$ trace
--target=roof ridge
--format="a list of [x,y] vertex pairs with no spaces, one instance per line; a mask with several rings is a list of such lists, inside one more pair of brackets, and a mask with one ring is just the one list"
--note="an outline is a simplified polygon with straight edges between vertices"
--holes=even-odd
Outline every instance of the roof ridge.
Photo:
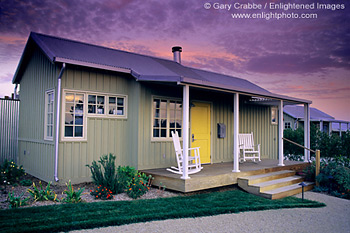
[[[134,55],[138,56],[149,57],[147,58],[158,59],[163,60],[176,63],[176,62],[170,59],[162,58],[154,56],[152,56],[144,54],[139,54],[139,53],[122,50],[108,47],[91,43],[79,41],[77,40],[69,39],[61,37],[34,32],[32,30],[31,34],[47,37],[64,41],[71,42],[79,44],[83,44],[89,46],[91,46],[103,49],[120,52]],[[180,64],[180,65],[184,66],[181,64]]]

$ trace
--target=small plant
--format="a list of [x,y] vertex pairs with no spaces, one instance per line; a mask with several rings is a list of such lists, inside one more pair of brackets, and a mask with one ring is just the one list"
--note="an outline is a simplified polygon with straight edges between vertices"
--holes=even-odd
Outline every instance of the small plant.
[[85,188],[79,188],[78,191],[74,191],[74,189],[72,185],[70,179],[67,185],[66,183],[68,190],[66,190],[61,194],[66,194],[66,197],[62,199],[62,202],[71,203],[78,203],[82,201],[81,196],[81,195]]
[[143,173],[137,173],[132,179],[132,180],[128,182],[128,184],[126,192],[128,196],[134,199],[136,199],[140,197],[146,193],[150,188],[148,184],[149,184],[149,180],[147,176]]
[[3,185],[12,185],[18,182],[19,182],[20,178],[25,174],[25,172],[22,165],[21,166],[15,165],[17,164],[13,161],[10,161],[6,159],[0,168],[0,183]]
[[7,200],[9,203],[9,207],[12,208],[17,208],[22,206],[27,205],[27,201],[29,200],[29,197],[22,199],[24,194],[24,192],[19,195],[20,196],[15,196],[13,191],[11,192],[9,192]]
[[25,180],[21,180],[20,183],[19,181],[20,185],[25,186],[31,186],[32,185],[32,181],[27,179],[23,179]]
[[39,181],[40,190],[33,181],[33,190],[29,189],[27,190],[29,194],[33,197],[34,201],[34,202],[39,201],[59,201],[57,198],[57,194],[55,194],[55,192],[50,190],[50,188],[51,182],[49,182],[45,190],[43,188],[41,181]]
[[108,200],[113,199],[113,194],[111,190],[106,187],[104,187],[100,185],[94,190],[90,190],[91,193],[90,193],[95,199]]
[[110,153],[109,155],[105,155],[101,156],[99,162],[93,161],[91,166],[87,165],[85,166],[89,167],[92,175],[92,179],[95,184],[95,185],[100,186],[106,187],[111,190],[113,194],[118,193],[120,189],[118,181],[118,178],[115,163],[116,156]]
[[119,166],[117,170],[117,175],[118,179],[117,184],[118,182],[118,192],[116,193],[121,193],[126,191],[131,180],[137,175],[137,171],[134,167],[126,166]]

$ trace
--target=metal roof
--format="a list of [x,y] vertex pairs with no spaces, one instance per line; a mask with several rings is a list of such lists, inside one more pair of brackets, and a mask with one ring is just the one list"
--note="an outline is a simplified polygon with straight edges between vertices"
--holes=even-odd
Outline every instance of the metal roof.
[[[298,118],[300,119],[304,118],[304,108],[303,106],[293,105],[289,105],[283,107],[284,112],[294,118]],[[331,121],[335,119],[335,118],[315,108],[311,107],[310,108],[310,120],[316,120]]]
[[23,63],[30,58],[26,52],[34,43],[41,49],[51,62],[57,62],[97,68],[125,73],[129,73],[139,81],[148,81],[171,82],[196,85],[206,87],[210,87],[247,94],[275,98],[301,103],[311,103],[311,101],[280,95],[272,93],[244,79],[229,76],[188,67],[173,61],[124,51],[104,47],[47,35],[31,32],[28,41],[13,79],[13,83],[19,83],[24,67]]

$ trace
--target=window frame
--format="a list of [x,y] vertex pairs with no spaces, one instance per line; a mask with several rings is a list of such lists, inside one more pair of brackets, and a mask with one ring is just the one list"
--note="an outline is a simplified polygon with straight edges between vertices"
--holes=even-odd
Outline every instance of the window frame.
[[270,121],[272,125],[278,125],[278,108],[276,107],[271,107],[271,117]]
[[[44,140],[50,141],[54,141],[53,140],[55,121],[55,100],[55,91],[54,89],[50,89],[45,91],[45,104],[44,123]],[[48,126],[48,117],[49,111],[48,113],[49,95],[51,94],[53,95],[52,104],[52,113],[51,111],[52,117],[52,132],[51,130],[52,135],[50,136],[47,135],[48,131],[47,132]]]
[[[171,120],[170,111],[170,102],[172,101],[176,102],[180,102],[182,106],[182,99],[178,98],[167,97],[161,96],[152,96],[151,103],[151,141],[154,142],[168,141],[172,141],[172,138],[170,134],[170,128],[171,130],[170,123],[170,118]],[[166,135],[168,136],[164,137],[154,137],[153,133],[155,116],[154,115],[155,110],[154,109],[154,101],[155,99],[166,100],[167,102],[167,112]],[[181,107],[181,109],[181,137],[179,137],[182,141],[183,125],[182,119],[183,111]]]
[[[87,129],[88,125],[87,124],[88,118],[95,118],[118,119],[127,119],[128,103],[128,96],[123,94],[108,93],[102,92],[94,92],[81,90],[67,89],[62,89],[61,106],[61,124],[60,128],[61,134],[61,141],[87,141]],[[83,103],[83,137],[69,137],[65,136],[65,122],[66,94],[68,93],[80,94],[84,96],[83,97],[84,102]],[[105,100],[104,107],[104,113],[102,114],[92,113],[88,113],[88,109],[89,105],[88,100],[89,95],[104,96]],[[119,98],[123,98],[124,115],[118,115],[108,114],[109,108],[109,97],[114,97]]]

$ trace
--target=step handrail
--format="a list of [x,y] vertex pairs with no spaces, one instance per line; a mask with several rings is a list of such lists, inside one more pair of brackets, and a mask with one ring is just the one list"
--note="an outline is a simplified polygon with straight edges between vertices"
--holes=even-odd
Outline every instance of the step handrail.
[[290,140],[291,139],[283,138],[282,136],[282,139],[287,141],[298,146],[302,148],[310,151],[314,153],[315,153],[317,152],[313,150],[304,146],[299,144],[295,142]]
[[[316,154],[316,163],[315,172],[315,176],[316,178],[319,174],[320,172],[320,151],[319,149],[315,149],[317,150],[315,151],[311,149],[301,145],[295,142],[290,140],[291,139],[283,138],[282,136],[282,139],[298,146],[302,148],[310,151]],[[319,186],[319,184],[316,180],[316,186]]]

